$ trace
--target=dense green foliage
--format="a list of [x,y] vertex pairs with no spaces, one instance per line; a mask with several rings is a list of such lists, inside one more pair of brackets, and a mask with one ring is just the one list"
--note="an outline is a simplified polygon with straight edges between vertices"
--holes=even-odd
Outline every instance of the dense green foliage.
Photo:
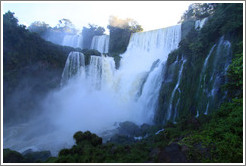
[[209,16],[213,14],[218,4],[214,3],[194,3],[190,5],[188,10],[185,12],[181,18],[181,22],[188,21],[194,19],[202,19]]
[[90,27],[83,27],[82,31],[83,41],[83,48],[88,49],[90,48],[92,40],[94,36],[99,36],[104,34],[105,30],[103,27],[95,25],[89,24],[88,26]]
[[[243,103],[242,99],[236,99],[232,102],[223,104],[216,112],[205,118],[210,119],[206,122],[203,122],[202,126],[199,130],[195,131],[191,131],[191,134],[182,140],[181,143],[186,145],[190,147],[189,155],[192,159],[196,161],[209,162],[242,162],[243,160],[243,116],[242,118],[243,110]],[[204,155],[202,150],[199,151],[199,148],[195,146],[200,143],[202,147],[207,149],[207,155]]]
[[116,145],[111,143],[103,144],[102,143],[102,139],[94,134],[92,134],[88,131],[84,132],[84,133],[80,131],[76,133],[75,132],[74,138],[76,142],[76,146],[75,144],[71,149],[65,149],[61,150],[58,157],[57,158],[53,157],[48,159],[47,162],[72,163],[101,163],[106,162],[110,163],[121,162],[144,162],[146,159],[147,155],[146,151],[147,147],[143,146],[142,147],[143,143],[134,145],[134,146],[138,147],[136,149],[129,145]]
[[232,62],[230,66],[229,67],[228,73],[227,73],[229,81],[228,82],[226,86],[228,89],[228,94],[232,99],[233,97],[242,98],[243,96],[243,42],[241,41],[240,43],[239,41],[235,47],[235,54]]
[[13,151],[9,149],[3,149],[3,162],[6,163],[22,163],[26,162],[26,161],[23,156],[19,153],[15,151]]
[[[59,46],[45,41],[36,34],[32,33],[22,25],[18,25],[18,20],[14,17],[14,13],[8,12],[3,15],[3,63],[4,109],[4,123],[7,118],[10,123],[10,114],[12,119],[23,119],[27,118],[31,110],[39,99],[43,95],[51,89],[57,87],[59,84],[62,72],[68,53],[74,49],[72,48]],[[15,104],[11,103],[15,101]]]
[[18,152],[8,149],[3,149],[3,162],[6,163],[27,163],[42,162],[46,161],[51,155],[49,151],[44,151],[36,152],[28,151],[28,150],[22,153],[22,154]]

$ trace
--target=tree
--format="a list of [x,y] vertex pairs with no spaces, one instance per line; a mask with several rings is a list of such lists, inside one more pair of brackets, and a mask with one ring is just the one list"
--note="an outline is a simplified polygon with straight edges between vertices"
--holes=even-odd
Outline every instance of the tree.
[[47,25],[45,22],[36,21],[32,23],[28,28],[30,32],[34,32],[38,34],[42,37],[44,37],[46,33],[50,31],[51,29],[51,28],[48,23]]
[[68,19],[62,18],[64,19],[59,20],[59,22],[56,26],[55,28],[54,26],[54,30],[56,30],[67,33],[75,34],[77,33],[77,29],[76,31],[75,27],[72,22]]
[[9,11],[3,15],[3,18],[4,22],[3,22],[6,26],[8,24],[9,25],[17,27],[18,23],[18,18],[17,20],[14,16],[15,13]]
[[213,14],[217,6],[217,4],[215,3],[194,3],[190,5],[188,9],[183,15],[180,22],[186,21],[192,19],[201,19]]
[[110,16],[109,19],[109,24],[108,29],[112,29],[112,27],[123,29],[129,30],[132,33],[139,32],[143,31],[143,28],[138,23],[138,22],[133,19],[129,18],[123,19],[121,19],[115,16]]

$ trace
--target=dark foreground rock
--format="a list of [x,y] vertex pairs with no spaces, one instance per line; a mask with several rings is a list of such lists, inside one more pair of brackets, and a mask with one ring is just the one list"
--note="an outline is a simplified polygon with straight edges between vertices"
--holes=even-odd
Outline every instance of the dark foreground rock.
[[158,162],[163,163],[184,163],[188,162],[186,157],[184,153],[181,150],[181,146],[175,143],[173,143],[167,146],[162,149],[161,150],[158,156]]

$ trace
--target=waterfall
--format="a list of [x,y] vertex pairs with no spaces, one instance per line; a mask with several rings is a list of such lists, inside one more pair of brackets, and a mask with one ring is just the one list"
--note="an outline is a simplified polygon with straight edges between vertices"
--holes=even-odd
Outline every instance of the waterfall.
[[77,76],[84,77],[85,75],[85,61],[84,54],[83,54],[79,52],[70,52],[66,61],[66,63],[62,74],[61,85],[64,85],[68,80],[77,75]]
[[[181,25],[177,25],[170,27],[156,30],[152,31],[135,33],[131,36],[129,44],[125,53],[121,55],[122,57],[121,63],[119,71],[121,77],[118,88],[119,93],[125,96],[124,99],[127,100],[131,100],[136,99],[136,95],[139,90],[141,95],[136,103],[142,107],[142,113],[144,117],[145,121],[151,123],[153,120],[158,100],[159,92],[163,79],[162,75],[163,73],[163,69],[169,53],[175,49],[177,49],[179,43],[181,39]],[[152,64],[159,59],[160,60],[155,66],[151,71]],[[141,86],[138,86],[144,84],[141,92]],[[148,74],[146,79],[146,73]]]
[[198,109],[195,117],[198,118],[199,116],[199,112]]
[[200,77],[200,83],[202,78],[201,76],[204,75],[204,80],[205,78],[205,77],[204,73],[207,67],[208,60],[210,57],[216,45],[215,43],[212,48],[210,50],[208,55],[207,56],[203,65],[202,71]]
[[148,118],[150,123],[152,119],[153,119],[156,107],[157,107],[157,103],[159,95],[159,91],[161,86],[162,81],[162,77],[163,71],[162,72],[163,66],[164,65],[159,62],[157,65],[150,74],[149,74],[142,90],[142,93],[140,97],[138,102],[144,106],[144,111],[143,113],[146,117],[147,120]]
[[206,111],[204,113],[206,116],[208,114],[209,102],[208,103],[206,107]]
[[202,28],[205,24],[207,22],[208,18],[206,18],[208,17],[204,18],[201,20],[196,20],[195,25],[195,29],[198,30],[202,29]]
[[[183,56],[181,62],[182,60],[182,63],[181,68],[180,68],[177,82],[174,89],[173,89],[170,100],[169,105],[169,107],[167,113],[167,119],[168,121],[171,117],[172,113],[173,102],[174,96],[179,86],[182,75],[183,70],[183,66],[186,62],[186,60],[183,60]],[[177,113],[175,112],[174,114],[176,115]],[[174,118],[175,120],[175,117]]]
[[122,57],[120,68],[116,71],[114,59],[105,55],[97,56],[92,55],[88,59],[91,61],[85,67],[84,56],[81,52],[73,52],[69,53],[62,75],[61,83],[61,87],[51,92],[42,103],[42,109],[45,115],[39,117],[40,121],[36,121],[31,126],[37,126],[34,131],[39,134],[34,135],[30,125],[22,130],[22,134],[25,138],[14,136],[5,147],[13,147],[14,150],[23,151],[29,148],[41,150],[50,150],[53,155],[57,155],[60,149],[65,148],[70,148],[74,143],[72,136],[75,132],[88,130],[102,137],[104,131],[111,130],[116,128],[115,123],[127,121],[131,121],[139,125],[146,123],[152,123],[158,101],[159,92],[163,78],[164,67],[169,53],[178,47],[181,37],[181,25],[172,26],[172,27],[146,32],[134,33],[131,38],[126,52],[121,55]]
[[94,36],[92,40],[91,47],[89,48],[94,49],[102,53],[108,53],[109,45],[109,36],[107,35],[103,35],[99,36]]
[[101,81],[102,65],[102,61],[101,57],[97,56],[91,56],[90,63],[88,71],[88,76],[87,76],[90,82],[90,84],[93,88],[98,89],[102,88],[101,87]]
[[91,56],[90,64],[88,68],[87,78],[89,82],[89,83],[93,89],[99,90],[102,88],[112,88],[114,79],[115,65],[114,60],[112,57],[96,56]]
[[[134,79],[146,72],[149,72],[154,61],[159,59],[160,61],[159,67],[163,68],[162,67],[161,63],[166,63],[165,62],[169,53],[173,50],[177,48],[181,37],[181,25],[177,25],[175,26],[156,30],[152,31],[135,33],[131,36],[127,50],[122,56],[121,64],[120,65],[119,72],[124,72],[121,83],[125,85],[120,87],[123,92],[127,92],[132,84],[135,80]],[[141,63],[135,63],[139,61]],[[153,72],[156,70],[152,71]],[[149,76],[150,77],[151,73]]]
[[231,45],[229,41],[224,39],[224,36],[222,36],[217,43],[213,45],[213,46],[210,50],[204,62],[200,76],[200,81],[198,86],[198,90],[196,95],[199,102],[197,106],[197,111],[206,115],[211,111],[209,110],[216,108],[225,98],[226,92],[222,92],[221,87],[226,81],[227,80],[226,75],[227,70],[231,60]]
[[83,40],[82,35],[78,34],[80,35],[70,35],[66,34],[63,39],[62,45],[64,46],[68,46],[76,48],[81,48],[82,50],[83,46]]
[[111,57],[100,56],[102,57],[102,78],[101,87],[105,89],[105,88],[109,89],[113,87],[114,85],[114,79],[115,69],[116,71],[115,66],[115,62],[113,58]]

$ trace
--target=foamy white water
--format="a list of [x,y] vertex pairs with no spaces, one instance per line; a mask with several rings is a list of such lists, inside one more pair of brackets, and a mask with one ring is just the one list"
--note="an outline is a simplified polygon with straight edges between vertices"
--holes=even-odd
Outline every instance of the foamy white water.
[[[132,35],[126,52],[122,54],[122,58],[119,70],[115,70],[115,64],[113,58],[102,56],[91,56],[89,65],[84,67],[84,56],[78,52],[73,52],[69,54],[62,77],[62,82],[68,81],[68,84],[63,83],[59,90],[50,93],[42,103],[43,116],[38,117],[42,120],[32,122],[32,126],[24,127],[23,132],[15,132],[10,137],[5,137],[4,146],[20,151],[29,147],[41,150],[51,150],[53,155],[57,155],[59,149],[72,146],[74,142],[72,138],[73,134],[79,130],[85,131],[87,130],[96,133],[100,136],[103,131],[114,128],[115,122],[131,121],[139,125],[145,123],[152,123],[157,103],[162,80],[163,69],[169,53],[173,50],[177,48],[181,38],[181,25],[178,25],[170,27],[147,32],[136,33]],[[49,127],[39,126],[40,121],[43,124],[47,123]],[[32,133],[29,131],[43,131],[40,133]],[[29,136],[27,139],[21,136]],[[17,142],[14,138],[19,138]],[[47,128],[51,129],[46,132]]]
[[97,50],[101,53],[108,53],[109,47],[109,36],[107,35],[103,35],[99,36],[94,36],[92,40],[91,47],[89,48]]

